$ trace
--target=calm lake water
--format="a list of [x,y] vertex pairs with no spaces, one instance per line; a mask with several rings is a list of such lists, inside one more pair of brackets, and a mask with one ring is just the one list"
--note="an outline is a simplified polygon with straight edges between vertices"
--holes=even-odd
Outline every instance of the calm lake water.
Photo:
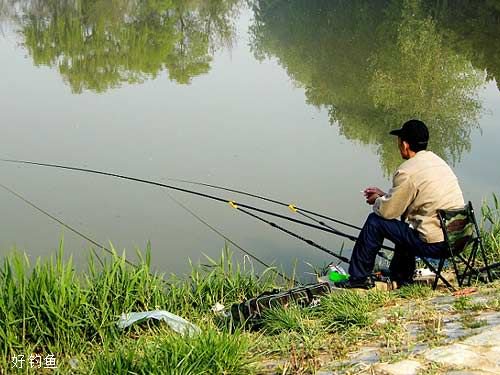
[[[401,162],[394,139],[386,133],[411,117],[421,118],[431,127],[431,149],[453,164],[466,198],[479,207],[483,199],[500,190],[500,90],[500,7],[489,1],[282,1],[278,0],[241,2],[232,0],[148,2],[68,1],[23,1],[5,0],[0,3],[1,129],[1,157],[55,163],[98,169],[168,183],[168,178],[180,178],[227,186],[269,196],[361,225],[370,210],[359,191],[370,184],[388,188],[392,171]],[[194,262],[219,255],[225,241],[174,203],[164,189],[100,176],[60,170],[0,163],[1,182],[102,244],[112,243],[120,253],[124,248],[133,260],[135,250],[151,242],[153,264],[163,272],[186,272],[190,257]],[[323,265],[332,259],[327,254],[219,203],[173,191],[175,197],[244,248],[266,261],[291,269],[295,261],[300,274],[310,270],[308,263]],[[33,257],[51,255],[64,235],[65,248],[81,265],[91,245],[8,193],[0,189],[0,250],[3,255],[15,246]],[[282,225],[335,251],[342,246],[343,239],[286,223]],[[277,207],[231,193],[193,187],[205,192],[289,214],[286,208]]]

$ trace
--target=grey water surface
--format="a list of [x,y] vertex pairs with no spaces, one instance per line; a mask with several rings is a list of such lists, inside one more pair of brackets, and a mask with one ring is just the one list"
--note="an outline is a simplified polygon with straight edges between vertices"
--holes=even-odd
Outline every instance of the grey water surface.
[[[0,92],[1,158],[21,159],[91,168],[169,183],[168,178],[181,178],[226,186],[268,196],[360,225],[370,210],[359,191],[370,185],[388,188],[392,171],[401,162],[394,139],[386,133],[411,117],[423,119],[431,129],[431,149],[452,163],[466,196],[478,209],[483,199],[500,190],[500,92],[500,9],[489,1],[434,2],[421,0],[389,1],[329,1],[231,0],[150,2],[66,1],[26,1],[4,0],[0,4]],[[154,267],[164,272],[186,273],[189,259],[204,262],[204,254],[217,258],[225,241],[174,203],[164,189],[92,174],[0,163],[1,182],[75,228],[107,246],[110,240],[120,253],[124,248],[131,257],[150,240]],[[307,263],[321,266],[332,259],[326,254],[232,209],[229,205],[171,191],[176,198],[243,247],[264,260],[291,269],[295,263],[300,275],[311,270]],[[0,254],[4,255],[16,246],[33,258],[53,254],[63,236],[66,255],[73,254],[77,265],[84,263],[90,244],[3,190],[0,194]],[[283,225],[333,250],[352,247],[351,241],[288,223]],[[294,215],[286,209],[228,192],[183,185],[228,199],[253,204],[288,215]],[[355,234],[353,230],[331,223],[339,229]]]

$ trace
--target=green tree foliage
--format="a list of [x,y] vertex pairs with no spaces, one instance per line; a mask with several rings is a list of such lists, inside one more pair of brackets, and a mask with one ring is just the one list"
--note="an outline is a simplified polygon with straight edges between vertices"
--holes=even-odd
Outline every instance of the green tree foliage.
[[[375,106],[382,109],[387,114],[397,114],[394,122],[401,122],[412,117],[420,118],[430,126],[432,149],[451,162],[458,161],[462,152],[470,150],[470,131],[476,124],[480,109],[479,101],[475,98],[477,90],[485,81],[485,73],[474,68],[468,58],[458,54],[445,43],[441,34],[437,31],[435,21],[421,12],[420,1],[410,0],[399,4],[395,13],[394,26],[385,33],[385,41],[392,41],[382,47],[372,58],[373,75],[368,92],[373,99]],[[390,153],[394,146],[389,149],[382,150],[383,154]]]
[[477,69],[486,70],[489,79],[495,79],[500,89],[500,36],[500,0],[456,0],[452,1],[444,0],[424,0],[423,9],[436,20],[437,26],[443,35],[445,42],[459,54],[465,55]]
[[341,134],[350,140],[375,145],[384,169],[389,174],[401,162],[393,137],[388,136],[388,131],[411,118],[420,118],[428,124],[431,132],[431,149],[451,162],[457,161],[462,153],[470,148],[470,131],[476,126],[481,107],[476,92],[487,81],[483,66],[473,64],[468,53],[462,52],[449,42],[449,32],[445,33],[422,0],[393,1],[389,0],[282,1],[260,0],[253,3],[256,16],[252,31],[252,48],[257,58],[275,57],[297,83],[305,88],[308,103],[328,109],[331,123],[337,125]]
[[222,45],[231,45],[234,33],[233,18],[238,9],[238,0],[150,0],[146,1],[132,0],[40,0],[24,3],[17,18],[24,43],[36,65],[56,66],[75,94],[87,90],[101,92],[124,83],[138,83],[158,76],[162,71],[167,70],[170,79],[182,84],[188,84],[192,78],[208,72],[214,51]]

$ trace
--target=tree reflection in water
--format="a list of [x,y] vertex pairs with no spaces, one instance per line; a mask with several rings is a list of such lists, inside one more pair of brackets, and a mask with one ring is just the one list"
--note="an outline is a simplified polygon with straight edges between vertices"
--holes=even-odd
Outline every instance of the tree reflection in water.
[[[431,148],[450,162],[456,162],[463,153],[470,150],[470,132],[477,127],[481,106],[476,93],[487,80],[495,79],[500,83],[500,6],[493,0],[458,0],[454,1],[408,0],[247,0],[254,12],[255,18],[250,30],[252,51],[257,58],[276,57],[292,79],[305,88],[307,103],[328,109],[330,120],[347,139],[375,146],[384,170],[388,174],[401,162],[393,139],[387,135],[388,131],[410,118],[419,118],[428,123],[431,133]],[[213,54],[219,48],[232,45],[235,32],[234,25],[242,0],[4,0],[0,6],[0,17],[16,24],[24,44],[37,65],[56,66],[75,94],[87,90],[101,92],[124,83],[136,83],[156,77],[165,70],[170,79],[181,84],[188,84],[193,77],[209,72]]]
[[86,90],[101,92],[126,82],[137,83],[158,76],[163,70],[167,71],[170,79],[185,85],[194,77],[208,72],[214,51],[222,46],[231,46],[234,38],[234,20],[238,10],[238,0],[197,0],[187,1],[177,0],[155,1],[123,0],[39,0],[35,1],[11,1],[10,9],[16,9],[15,17],[25,45],[36,65],[56,66],[75,94]]
[[[389,175],[401,161],[393,137],[388,136],[388,131],[411,118],[420,118],[428,124],[431,132],[431,149],[451,162],[456,162],[464,151],[470,151],[470,132],[478,123],[481,107],[476,93],[497,71],[498,61],[482,60],[471,56],[497,56],[490,47],[500,44],[489,33],[482,35],[483,39],[491,38],[491,43],[459,43],[467,34],[463,26],[460,34],[453,30],[448,17],[439,17],[435,14],[448,14],[445,3],[419,0],[392,1],[388,0],[317,1],[305,0],[299,1],[261,0],[252,2],[256,20],[252,26],[252,48],[257,58],[275,57],[295,81],[305,88],[308,103],[328,109],[331,123],[337,125],[341,134],[351,140],[375,146],[384,170]],[[459,6],[454,2],[450,7],[459,8],[464,16],[472,13],[464,9],[478,7],[477,2],[461,1]],[[498,20],[488,30],[500,28]],[[483,46],[488,53],[472,50]],[[471,29],[481,23],[476,20]],[[472,36],[481,40],[477,32]],[[484,8],[487,2],[480,2]],[[452,14],[460,13],[455,9]]]

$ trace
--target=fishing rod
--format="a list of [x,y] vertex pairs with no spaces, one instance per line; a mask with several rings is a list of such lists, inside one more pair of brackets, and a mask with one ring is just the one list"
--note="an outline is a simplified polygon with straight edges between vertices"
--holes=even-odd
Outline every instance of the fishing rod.
[[[23,160],[5,159],[0,159],[2,161],[11,163],[35,165],[40,166],[83,172],[108,176],[142,183],[157,186],[211,199],[220,202],[229,203],[230,206],[248,215],[250,213],[244,208],[273,216],[296,223],[331,233],[346,237],[355,241],[355,237],[350,235],[336,230],[332,230],[328,228],[296,219],[290,217],[256,207],[218,197],[216,196],[178,187],[144,179],[86,168],[71,167],[66,165],[43,163]],[[270,225],[311,245],[325,252],[325,247],[315,244],[313,245],[314,242],[297,235],[292,234],[293,232],[287,230],[273,223]],[[329,249],[328,253],[344,262],[347,258],[340,256]]]
[[[221,202],[228,203],[234,208],[240,209],[244,208],[280,218],[286,220],[337,235],[356,241],[357,237],[353,236],[330,227],[321,226],[293,218],[253,206],[240,203],[215,196],[183,188],[149,180],[107,172],[86,168],[73,167],[64,165],[37,162],[22,160],[0,158],[0,161],[12,163],[32,165],[84,172],[89,173],[103,175],[133,181],[152,185],[179,191]],[[296,237],[309,244],[312,241]],[[393,249],[383,245],[382,248],[393,251]],[[282,230],[280,227],[274,225],[277,229]],[[336,253],[330,252],[328,253],[332,255]],[[246,213],[249,211],[241,211]]]
[[171,178],[167,178],[167,180],[185,183],[200,186],[208,187],[220,190],[237,193],[243,195],[248,196],[279,205],[287,207],[293,212],[300,214],[316,222],[321,225],[328,227],[333,230],[333,228],[328,226],[327,224],[308,215],[306,213],[343,225],[357,230],[361,230],[361,227],[322,214],[299,207],[293,204],[288,203],[264,196],[251,193],[245,191],[212,184],[205,183],[197,181],[182,179]]
[[9,159],[2,159],[0,161],[12,163],[34,165],[62,169],[77,171],[108,176],[119,178],[161,187],[183,192],[221,202],[228,203],[234,208],[245,208],[272,216],[278,217],[282,219],[323,231],[345,237],[355,241],[356,237],[342,232],[307,222],[253,206],[229,200],[216,196],[196,191],[162,183],[119,174],[84,168],[74,167],[56,164],[44,163],[30,161]]

